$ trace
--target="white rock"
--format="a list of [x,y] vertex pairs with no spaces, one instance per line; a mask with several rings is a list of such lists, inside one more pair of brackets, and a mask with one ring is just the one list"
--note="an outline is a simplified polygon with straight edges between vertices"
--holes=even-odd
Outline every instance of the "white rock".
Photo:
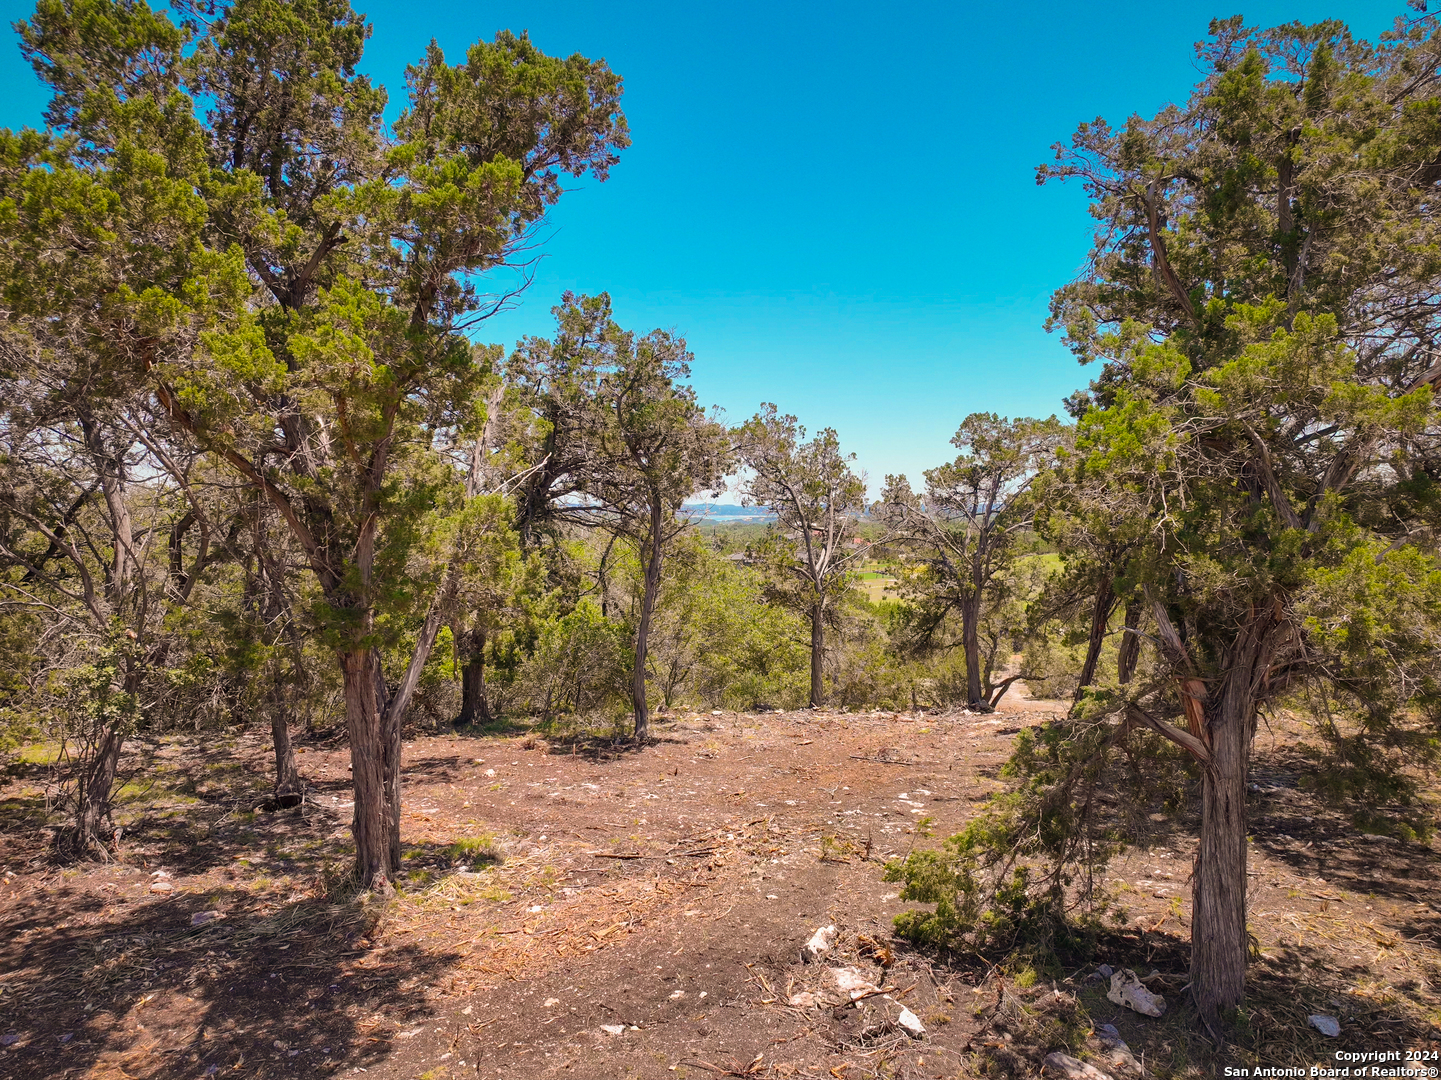
[[909,1008],[903,1007],[897,1020],[898,1025],[914,1038],[919,1038],[925,1034],[925,1029],[919,1018]]
[[831,925],[816,930],[803,949],[803,959],[807,962],[815,962],[825,955],[833,945],[838,935],[837,926]]
[[1314,1014],[1307,1017],[1309,1024],[1324,1035],[1330,1037],[1338,1037],[1340,1033],[1340,1024],[1336,1018],[1322,1014]]
[[167,894],[173,891],[174,887],[170,881],[165,879],[161,879],[152,883],[149,888],[150,893],[163,894]]
[[801,992],[791,996],[788,1000],[788,1004],[792,1007],[799,1008],[808,1008],[816,1005],[816,1000],[814,994],[810,992]]
[[1070,1080],[1111,1080],[1109,1075],[1089,1064],[1061,1052],[1051,1052],[1044,1059],[1044,1068]]
[[877,991],[877,987],[857,968],[849,967],[831,968],[829,972],[840,990],[853,995]]
[[605,1033],[611,1035],[622,1035],[626,1029],[626,1026],[622,1024],[616,1024],[614,1025],[601,1025],[600,1030]]
[[1154,994],[1144,986],[1133,971],[1129,969],[1123,969],[1113,974],[1110,989],[1107,994],[1109,1000],[1144,1015],[1155,1017],[1162,1016],[1166,1009],[1165,998]]
[[213,910],[211,911],[196,912],[192,915],[191,926],[199,926],[217,920],[227,918],[224,912]]

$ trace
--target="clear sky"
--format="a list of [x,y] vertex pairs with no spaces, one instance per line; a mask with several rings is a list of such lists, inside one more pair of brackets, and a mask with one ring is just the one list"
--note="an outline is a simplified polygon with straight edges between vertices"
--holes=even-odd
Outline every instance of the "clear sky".
[[[564,290],[611,292],[619,322],[641,332],[658,326],[683,332],[695,353],[694,382],[703,403],[720,405],[737,422],[771,400],[812,429],[833,426],[877,486],[887,472],[919,473],[953,455],[947,441],[967,412],[1046,416],[1090,377],[1042,327],[1050,293],[1076,274],[1089,245],[1090,222],[1080,188],[1034,184],[1034,168],[1084,120],[1147,114],[1186,96],[1197,77],[1192,49],[1212,17],[1243,13],[1251,24],[1343,18],[1358,35],[1374,39],[1404,8],[1403,0],[1270,0],[1264,3],[988,3],[642,3],[563,0],[423,4],[357,0],[376,27],[363,67],[392,91],[392,117],[403,97],[402,72],[433,36],[454,62],[469,43],[503,29],[524,30],[548,53],[604,57],[625,80],[624,106],[635,141],[605,184],[582,181],[557,206],[535,282],[517,309],[486,322],[477,337],[506,343],[551,329],[550,309]],[[0,126],[36,125],[45,99],[10,35],[0,54]],[[6,23],[29,14],[32,4],[0,0]]]

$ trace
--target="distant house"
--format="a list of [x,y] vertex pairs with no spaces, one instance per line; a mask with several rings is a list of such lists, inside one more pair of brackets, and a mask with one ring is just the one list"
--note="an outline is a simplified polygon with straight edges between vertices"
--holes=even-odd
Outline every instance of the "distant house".
[[738,565],[753,565],[754,561],[753,557],[747,552],[738,552],[724,556],[724,559]]

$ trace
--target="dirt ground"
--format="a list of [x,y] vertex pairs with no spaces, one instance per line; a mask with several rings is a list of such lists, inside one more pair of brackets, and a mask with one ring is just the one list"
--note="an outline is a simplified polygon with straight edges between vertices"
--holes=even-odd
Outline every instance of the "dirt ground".
[[[583,1078],[1036,1076],[1049,1049],[1096,1057],[1092,1025],[1115,1024],[1149,1076],[1217,1076],[1220,1063],[1330,1065],[1336,1049],[1441,1050],[1436,848],[1364,835],[1304,794],[1301,763],[1263,735],[1253,784],[1252,929],[1258,940],[1244,1038],[1218,1055],[1198,1033],[1184,1001],[1193,823],[1148,806],[1128,808],[1155,826],[1147,841],[1112,863],[1109,880],[1130,915],[1088,966],[1024,986],[975,960],[920,952],[890,937],[899,886],[882,880],[882,862],[956,831],[996,791],[1015,733],[1063,709],[1020,693],[992,716],[830,712],[670,715],[647,748],[553,745],[526,732],[421,737],[405,743],[404,888],[390,903],[357,899],[344,887],[350,806],[346,748],[338,739],[305,741],[299,764],[313,790],[299,810],[259,813],[271,764],[263,734],[135,744],[118,849],[110,863],[57,867],[45,851],[43,765],[12,763],[0,788],[0,1078],[59,1077],[574,1077]],[[1111,1005],[1093,969],[1101,962],[1134,969],[1174,1003],[1159,1021]],[[801,963],[802,944],[828,923],[841,931],[834,952],[818,965]],[[852,967],[877,990],[852,1004],[830,969]],[[1338,1017],[1343,1035],[1329,1040],[1306,1025],[1311,1012]],[[927,1029],[915,1039],[895,1024],[905,1006]]]

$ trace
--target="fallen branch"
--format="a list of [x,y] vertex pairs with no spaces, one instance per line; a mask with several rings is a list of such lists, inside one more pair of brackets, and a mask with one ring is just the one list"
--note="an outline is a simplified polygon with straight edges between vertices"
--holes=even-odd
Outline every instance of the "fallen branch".
[[708,1062],[697,1060],[681,1061],[681,1065],[692,1065],[708,1069],[720,1076],[745,1078],[758,1076],[764,1054],[758,1054],[748,1065],[742,1066],[735,1062],[732,1063],[733,1068],[723,1068]]
[[850,994],[850,1001],[854,1003],[873,996],[895,993],[896,989],[894,985],[889,985],[856,992]]

